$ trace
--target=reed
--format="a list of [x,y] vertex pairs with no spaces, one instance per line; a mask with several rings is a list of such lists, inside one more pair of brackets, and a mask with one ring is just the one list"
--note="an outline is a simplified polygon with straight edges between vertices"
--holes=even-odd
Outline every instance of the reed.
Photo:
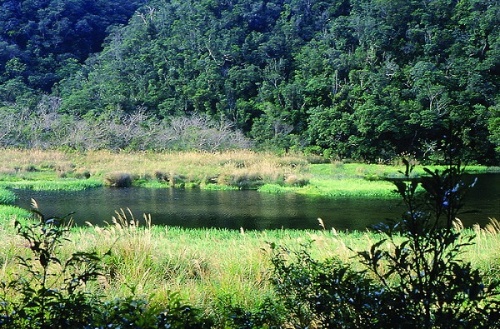
[[[129,209],[120,209],[109,223],[104,225],[73,228],[64,246],[62,258],[78,251],[94,251],[103,256],[104,268],[98,282],[88,286],[89,290],[106,296],[108,300],[129,295],[132,289],[136,296],[146,296],[155,306],[166,306],[170,292],[179,292],[182,298],[192,304],[214,314],[220,313],[221,301],[230,299],[234,304],[250,310],[255,308],[267,299],[276,297],[269,281],[271,273],[270,252],[270,243],[297,249],[312,240],[311,254],[316,259],[335,258],[360,270],[364,267],[353,257],[356,251],[365,250],[381,237],[376,232],[350,232],[338,231],[321,221],[318,230],[305,230],[234,231],[221,229],[188,229],[152,225],[150,216],[135,217]],[[499,275],[500,269],[497,251],[500,247],[500,236],[496,230],[483,228],[472,246],[466,249],[463,255],[464,260],[470,261],[488,275]],[[20,255],[28,255],[28,250],[14,233],[13,221],[17,215],[13,214],[6,220],[0,222],[0,247],[3,252],[0,273],[1,278],[11,277],[19,269],[15,264],[15,258]],[[465,229],[465,233],[474,234],[473,230]]]
[[[278,193],[297,193],[335,197],[369,197],[384,198],[397,197],[391,192],[394,187],[384,179],[401,177],[400,167],[380,164],[363,164],[336,162],[330,163],[311,163],[307,157],[297,154],[280,156],[273,154],[243,150],[220,152],[120,152],[102,151],[74,152],[4,149],[0,149],[0,158],[5,159],[0,170],[0,188],[5,187],[25,188],[42,190],[74,190],[118,184],[125,175],[131,179],[125,183],[152,188],[176,187],[212,189],[258,189],[263,192]],[[478,166],[470,166],[467,171],[474,173],[497,172],[499,168],[489,168]],[[424,173],[416,170],[415,176]]]
[[132,179],[134,185],[153,187],[191,187],[212,188],[214,184],[238,188],[254,188],[266,183],[273,183],[284,184],[285,178],[293,175],[297,181],[306,181],[309,164],[305,158],[298,155],[279,156],[266,153],[259,153],[245,150],[216,153],[202,152],[166,152],[162,153],[144,152],[124,153],[126,152],[94,151],[82,153],[73,152],[39,151],[28,152],[23,150],[0,150],[0,155],[8,160],[0,172],[4,186],[14,186],[18,188],[43,188],[44,184],[39,181],[73,180],[86,181],[90,177],[93,181],[98,180],[103,184],[113,185],[120,181],[118,173],[127,173]]

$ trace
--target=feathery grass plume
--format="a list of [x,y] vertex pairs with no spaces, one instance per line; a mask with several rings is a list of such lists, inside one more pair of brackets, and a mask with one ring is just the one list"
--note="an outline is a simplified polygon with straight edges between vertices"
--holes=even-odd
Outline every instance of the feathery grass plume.
[[500,233],[500,221],[499,221],[495,218],[489,218],[489,223],[485,226],[484,231],[490,234],[495,235]]
[[455,218],[452,222],[452,224],[453,228],[457,231],[463,231],[464,229],[464,227],[463,223],[459,218]]
[[35,210],[38,210],[39,208],[37,201],[33,198],[31,198],[30,203],[31,208]]
[[323,230],[327,230],[326,229],[325,225],[322,219],[320,218],[318,218],[319,225]]
[[[126,212],[122,207],[120,210],[115,210],[116,216],[112,216],[112,223],[115,228],[122,231],[125,230],[133,230],[137,229],[140,225],[139,219],[136,219],[133,213],[130,208],[126,208]],[[152,223],[150,214],[143,214],[145,224],[145,228],[150,231]]]

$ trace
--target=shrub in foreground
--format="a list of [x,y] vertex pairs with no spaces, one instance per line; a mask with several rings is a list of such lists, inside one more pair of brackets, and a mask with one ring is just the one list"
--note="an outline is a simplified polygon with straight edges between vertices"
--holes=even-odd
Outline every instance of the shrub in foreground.
[[[409,177],[413,166],[406,162],[405,180],[396,182],[397,190],[407,207],[402,219],[379,229],[385,237],[371,246],[369,250],[356,253],[367,270],[357,271],[330,258],[320,262],[310,256],[307,248],[294,252],[274,246],[272,261],[274,268],[273,283],[290,316],[289,322],[295,328],[500,328],[500,304],[499,293],[500,281],[496,279],[487,284],[483,279],[483,274],[459,257],[463,250],[472,244],[474,237],[465,235],[453,228],[452,223],[463,206],[463,198],[468,187],[461,179],[461,165],[451,165],[443,172],[427,170],[428,176],[419,181]],[[424,193],[417,192],[420,185]]]
[[31,254],[26,257],[18,256],[19,266],[23,269],[17,277],[10,281],[1,281],[0,286],[0,327],[10,329],[104,328],[211,328],[212,320],[204,316],[202,312],[182,302],[177,295],[173,294],[166,309],[160,310],[150,306],[146,300],[136,298],[132,295],[128,297],[106,302],[102,296],[90,292],[85,289],[87,284],[96,280],[101,274],[102,257],[108,256],[111,250],[101,256],[94,252],[74,252],[66,261],[60,257],[60,250],[69,230],[68,217],[55,217],[47,218],[37,210],[33,210],[35,218],[24,224],[15,223],[19,235],[23,237]]

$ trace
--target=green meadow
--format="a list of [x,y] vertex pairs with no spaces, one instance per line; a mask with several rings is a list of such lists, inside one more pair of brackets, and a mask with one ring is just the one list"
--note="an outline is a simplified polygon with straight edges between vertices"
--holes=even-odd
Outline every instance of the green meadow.
[[[363,266],[354,258],[356,251],[366,250],[381,237],[375,232],[339,232],[332,228],[318,226],[318,230],[233,231],[220,229],[186,229],[175,227],[155,226],[148,218],[136,219],[126,211],[120,211],[109,225],[72,228],[61,250],[60,259],[67,259],[73,252],[92,251],[102,256],[104,268],[97,281],[85,287],[92,293],[103,295],[110,300],[131,295],[148,298],[155,307],[165,306],[172,292],[178,292],[183,300],[213,315],[220,314],[221,308],[228,302],[253,311],[268,299],[277,298],[269,280],[272,273],[270,259],[271,243],[294,250],[311,242],[311,254],[318,259],[333,258],[351,264],[353,268],[362,270]],[[463,259],[470,262],[492,279],[500,275],[500,258],[497,251],[500,247],[500,239],[498,221],[485,228],[477,228],[463,231],[464,236],[476,234],[475,244],[464,250]],[[0,208],[10,214],[0,223],[0,247],[3,251],[0,275],[4,280],[18,274],[17,256],[29,257],[29,253],[21,238],[15,234],[13,221],[27,214]]]
[[[132,297],[148,299],[149,307],[154,310],[168,308],[174,296],[199,309],[207,316],[219,322],[218,327],[225,328],[223,316],[229,307],[254,312],[270,301],[280,302],[272,283],[273,271],[271,262],[273,246],[282,246],[293,251],[308,245],[311,256],[318,260],[333,259],[349,265],[351,269],[362,272],[365,268],[356,255],[382,239],[381,234],[371,231],[338,231],[319,222],[317,230],[294,230],[236,231],[221,229],[189,229],[155,225],[153,217],[135,218],[131,211],[120,209],[104,226],[73,227],[61,242],[58,258],[63,260],[81,252],[92,252],[102,259],[102,268],[97,279],[85,285],[85,292],[108,301]],[[257,189],[263,193],[298,193],[315,196],[366,198],[395,198],[394,187],[387,179],[402,177],[399,164],[387,165],[326,162],[299,155],[280,156],[243,151],[216,154],[199,152],[185,153],[115,153],[107,152],[69,153],[54,151],[1,150],[2,164],[0,170],[0,247],[2,251],[0,273],[3,282],[8,282],[19,276],[27,269],[19,265],[19,259],[30,259],[30,247],[17,233],[14,222],[31,223],[30,211],[13,206],[16,189],[61,190],[78,190],[116,184],[158,188]],[[462,250],[461,258],[483,273],[486,282],[495,280],[500,274],[500,258],[497,252],[500,247],[500,225],[496,219],[492,219],[486,227],[461,228],[459,224],[455,229],[461,232],[461,240],[475,235],[474,243]],[[468,167],[470,173],[496,172],[499,168]],[[425,173],[418,168],[413,174],[417,176]],[[381,246],[390,249],[392,244],[386,243]]]
[[[105,186],[140,186],[152,188],[170,188],[235,189],[255,189],[269,193],[296,193],[336,197],[394,197],[392,184],[385,179],[402,177],[400,162],[389,165],[331,162],[320,157],[295,154],[280,156],[273,154],[248,151],[230,151],[218,153],[200,152],[121,152],[99,151],[76,152],[0,149],[0,188],[44,190],[79,190]],[[500,168],[477,166],[471,166],[466,168],[470,173],[499,172]],[[414,175],[424,174],[418,165]],[[443,169],[438,166],[431,169]]]

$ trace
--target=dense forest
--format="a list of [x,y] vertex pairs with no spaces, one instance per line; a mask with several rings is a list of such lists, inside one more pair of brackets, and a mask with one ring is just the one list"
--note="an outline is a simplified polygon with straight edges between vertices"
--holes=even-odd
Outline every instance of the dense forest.
[[321,154],[326,157],[370,161],[389,160],[400,154],[411,154],[422,160],[439,161],[444,157],[442,145],[453,141],[466,161],[497,165],[500,160],[500,6],[497,0],[166,0],[135,1],[31,0],[2,2],[0,12],[0,145],[21,147],[118,148],[141,149],[250,147],[287,151],[294,150]]

